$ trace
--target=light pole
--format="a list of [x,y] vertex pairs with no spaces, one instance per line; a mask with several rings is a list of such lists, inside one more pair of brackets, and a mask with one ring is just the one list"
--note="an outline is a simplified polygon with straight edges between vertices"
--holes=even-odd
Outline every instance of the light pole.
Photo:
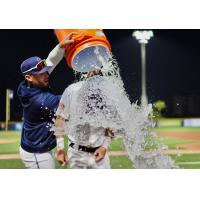
[[7,132],[8,128],[8,124],[10,120],[10,99],[13,99],[13,93],[14,95],[13,90],[7,89],[6,90],[6,117],[5,126],[6,124],[5,129]]
[[132,35],[134,37],[139,41],[141,48],[141,85],[142,89],[141,100],[141,105],[143,106],[148,105],[148,101],[146,89],[146,45],[150,39],[152,36],[153,38],[153,32],[151,31],[134,31]]

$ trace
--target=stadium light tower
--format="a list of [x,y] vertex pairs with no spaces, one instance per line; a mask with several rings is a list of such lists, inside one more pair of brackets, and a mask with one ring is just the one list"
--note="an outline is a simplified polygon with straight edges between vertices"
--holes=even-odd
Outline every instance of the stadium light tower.
[[147,31],[143,30],[145,31],[134,31],[132,35],[134,37],[139,41],[141,48],[141,70],[142,90],[141,101],[141,105],[144,106],[148,104],[148,101],[146,87],[146,46],[151,37],[153,37],[153,32],[151,31]]

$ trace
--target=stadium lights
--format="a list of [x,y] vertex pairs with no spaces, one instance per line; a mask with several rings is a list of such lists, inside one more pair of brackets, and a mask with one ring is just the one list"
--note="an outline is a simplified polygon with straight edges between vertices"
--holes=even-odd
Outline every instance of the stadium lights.
[[146,45],[150,39],[152,36],[153,38],[153,33],[152,31],[148,31],[144,30],[145,31],[134,31],[132,34],[132,36],[136,38],[139,42],[141,47],[141,67],[142,71],[141,74],[142,88],[141,101],[141,105],[144,106],[148,105],[148,101],[146,89]]
[[147,44],[151,37],[153,37],[153,32],[151,31],[134,31],[132,35],[134,37],[139,41],[139,43]]

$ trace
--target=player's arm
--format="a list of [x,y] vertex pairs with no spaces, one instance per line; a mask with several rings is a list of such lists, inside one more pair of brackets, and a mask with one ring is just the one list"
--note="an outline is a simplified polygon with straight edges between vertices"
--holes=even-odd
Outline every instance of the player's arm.
[[66,151],[65,152],[64,141],[65,130],[64,127],[65,119],[62,117],[58,115],[56,118],[55,123],[55,132],[57,144],[56,157],[57,160],[60,164],[65,165],[68,163],[68,159]]
[[46,60],[47,67],[48,66],[53,66],[48,70],[49,74],[51,73],[60,62],[64,56],[65,52],[65,50],[68,46],[69,45],[73,43],[75,41],[72,38],[72,37],[75,33],[73,32],[69,34],[64,38],[64,40],[59,43],[49,54]]
[[66,118],[64,114],[65,108],[64,102],[63,104],[61,100],[60,102],[56,113],[57,118],[56,116],[54,127],[55,125],[55,134],[57,143],[56,158],[59,163],[63,165],[66,165],[68,163],[68,159],[67,154],[65,150],[64,144],[65,128],[65,122],[66,124],[68,120]]

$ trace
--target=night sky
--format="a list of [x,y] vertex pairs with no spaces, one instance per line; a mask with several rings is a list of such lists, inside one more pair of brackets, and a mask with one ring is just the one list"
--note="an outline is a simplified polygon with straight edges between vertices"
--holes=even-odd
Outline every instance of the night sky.
[[[147,90],[149,102],[153,102],[160,99],[167,103],[167,109],[166,116],[179,117],[200,117],[200,86],[199,82],[200,68],[200,30],[153,30],[154,36],[150,41],[147,47]],[[11,102],[11,120],[21,120],[22,115],[22,111],[19,100],[16,94],[18,85],[23,78],[20,72],[20,65],[23,60],[32,56],[38,56],[42,58],[46,58],[50,52],[58,42],[52,30],[48,29],[44,30],[40,29],[28,30],[12,30],[0,30],[1,59],[0,68],[1,79],[0,82],[0,120],[5,120],[5,100],[6,88],[14,89],[14,98]],[[119,29],[105,29],[104,31],[111,45],[113,53],[119,64],[122,78],[125,84],[126,90],[132,102],[140,99],[141,89],[141,73],[140,68],[141,64],[140,51],[140,46],[135,38],[131,37],[134,30],[126,29],[125,30]],[[72,70],[68,68],[64,58],[51,76],[51,88],[56,94],[61,94],[68,85],[74,81],[75,77]]]

